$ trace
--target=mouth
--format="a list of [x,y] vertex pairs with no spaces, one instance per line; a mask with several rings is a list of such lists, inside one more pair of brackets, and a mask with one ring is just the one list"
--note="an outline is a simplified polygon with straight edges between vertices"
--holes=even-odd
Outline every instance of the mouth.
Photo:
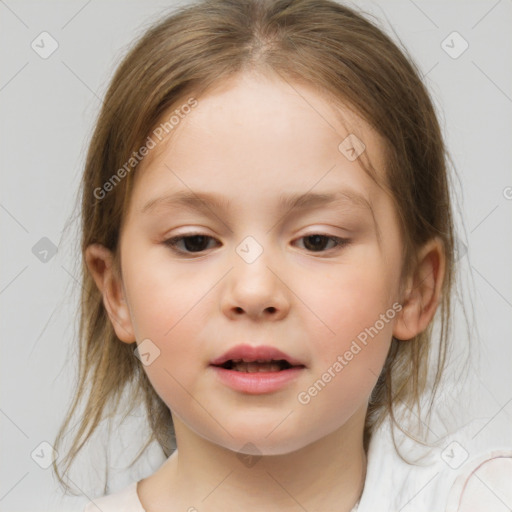
[[285,371],[295,367],[305,367],[303,362],[285,353],[273,346],[265,345],[253,346],[245,344],[233,347],[222,355],[211,361],[210,365],[229,370],[247,373],[270,372],[276,372]]
[[255,395],[270,394],[286,388],[302,375],[307,367],[301,361],[285,353],[273,346],[252,346],[247,344],[235,346],[209,363],[219,381],[225,385],[238,392]]
[[259,395],[270,394],[280,391],[290,385],[304,372],[306,367],[303,365],[293,365],[288,361],[283,359],[267,360],[246,361],[242,359],[229,359],[223,363],[210,365],[220,382],[232,389],[238,392],[251,395]]
[[264,373],[279,372],[295,368],[304,368],[304,365],[292,365],[286,359],[272,360],[264,360],[248,361],[241,359],[231,359],[220,365],[213,365],[227,370],[231,370],[244,373]]

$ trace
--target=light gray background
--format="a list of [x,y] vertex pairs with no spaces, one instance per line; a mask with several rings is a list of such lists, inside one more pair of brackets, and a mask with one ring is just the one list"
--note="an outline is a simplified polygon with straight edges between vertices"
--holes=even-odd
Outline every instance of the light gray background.
[[[52,442],[69,400],[76,355],[74,331],[79,253],[73,238],[76,232],[76,194],[89,136],[110,77],[129,44],[174,3],[159,1],[0,1],[0,133],[2,177],[0,201],[0,219],[2,232],[0,291],[1,322],[0,511],[82,510],[88,498],[63,498],[50,469],[42,469],[30,456],[42,441]],[[446,139],[460,177],[457,193],[463,226],[459,218],[460,261],[466,297],[473,296],[474,312],[469,319],[479,327],[480,336],[471,341],[474,356],[464,397],[473,408],[462,410],[460,418],[484,417],[506,436],[512,429],[512,269],[512,115],[512,1],[397,1],[356,3],[379,18],[386,31],[392,26],[419,65],[438,106]],[[117,468],[112,491],[152,472],[163,461],[153,449],[148,460],[132,471],[124,471],[118,458],[113,463]],[[86,495],[93,497],[102,491],[96,485],[81,483],[90,472],[102,476],[94,457],[102,462],[103,447],[99,445],[72,475]],[[60,46],[48,59],[42,59],[30,46],[43,30],[49,32]],[[455,60],[446,53],[440,44],[455,30],[468,42],[469,48]],[[119,439],[112,449],[114,454],[135,453],[140,439],[127,424],[126,445]],[[45,264],[31,250],[45,236],[59,249]],[[454,338],[459,347],[468,346],[468,337],[459,322]],[[456,50],[460,43],[447,41]],[[47,447],[38,452],[47,456]]]

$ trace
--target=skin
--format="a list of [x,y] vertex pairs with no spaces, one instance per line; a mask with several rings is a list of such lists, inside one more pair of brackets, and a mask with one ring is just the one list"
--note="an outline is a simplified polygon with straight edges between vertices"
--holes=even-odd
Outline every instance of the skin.
[[[121,277],[116,277],[110,252],[96,243],[86,250],[86,261],[104,298],[104,302],[120,342],[133,343],[148,339],[161,350],[158,358],[144,368],[157,393],[171,409],[179,448],[155,473],[138,483],[138,495],[147,512],[170,510],[235,511],[287,511],[349,511],[358,500],[364,482],[366,458],[363,448],[363,429],[368,400],[386,358],[392,336],[408,340],[427,327],[437,307],[444,270],[443,254],[440,243],[434,239],[419,250],[419,266],[401,283],[402,239],[392,198],[363,171],[359,159],[350,162],[337,147],[351,131],[366,144],[365,153],[381,176],[385,177],[382,140],[369,126],[347,109],[336,110],[311,86],[283,82],[279,77],[252,72],[239,75],[208,93],[138,168],[129,208],[120,233]],[[277,392],[261,395],[240,394],[217,380],[209,362],[239,343],[273,345],[306,364],[300,376]],[[365,328],[373,326],[397,302],[403,307],[331,381],[305,405],[296,398],[318,380]],[[143,214],[143,206],[154,198],[181,190],[214,193],[231,200],[230,210],[211,209],[204,213],[177,206],[159,206]],[[321,205],[293,212],[277,209],[280,193],[344,191],[362,195],[372,206],[346,201],[335,205]],[[198,232],[209,237],[202,252],[179,255],[163,242],[171,237]],[[235,251],[246,235],[254,238],[264,251],[254,262],[248,263]],[[247,443],[256,447],[256,463],[249,466],[239,454],[252,452]],[[351,241],[337,248],[328,237],[339,237]],[[320,242],[306,238],[316,234],[326,235]],[[177,248],[191,250],[181,241]]]

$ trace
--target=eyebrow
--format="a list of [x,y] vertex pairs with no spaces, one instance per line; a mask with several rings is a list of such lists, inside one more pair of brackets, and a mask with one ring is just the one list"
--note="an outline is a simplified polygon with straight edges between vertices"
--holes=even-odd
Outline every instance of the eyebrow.
[[[349,203],[369,210],[373,213],[373,209],[369,200],[361,194],[351,190],[345,190],[332,193],[314,193],[312,192],[289,194],[282,193],[279,197],[278,203],[280,211],[296,211],[296,210],[312,208],[316,206],[327,206],[336,203],[342,204]],[[149,200],[141,209],[141,213],[148,213],[160,207],[169,208],[177,206],[204,212],[215,210],[222,211],[228,211],[232,205],[231,201],[226,198],[214,194],[188,191],[182,191],[162,196]]]

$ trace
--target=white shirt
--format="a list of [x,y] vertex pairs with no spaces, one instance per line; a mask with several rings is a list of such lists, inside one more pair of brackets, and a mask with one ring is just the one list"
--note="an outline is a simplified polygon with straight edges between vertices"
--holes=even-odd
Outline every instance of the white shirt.
[[424,459],[413,466],[401,459],[394,447],[389,423],[385,423],[375,434],[371,440],[368,452],[368,462],[365,486],[360,502],[356,508],[357,512],[503,512],[512,510],[512,431],[506,442],[495,438],[493,430],[486,427],[487,419],[475,420],[442,439],[433,447],[424,448],[403,436],[396,438],[405,440],[401,452],[404,457],[413,459],[424,454]]

